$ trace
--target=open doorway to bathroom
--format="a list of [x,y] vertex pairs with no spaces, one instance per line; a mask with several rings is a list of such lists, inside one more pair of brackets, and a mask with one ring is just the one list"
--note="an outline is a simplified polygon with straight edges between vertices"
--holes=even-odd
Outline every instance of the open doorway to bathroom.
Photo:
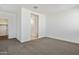
[[0,40],[3,39],[1,40],[5,39],[8,39],[8,19],[2,18],[0,18]]
[[35,14],[31,14],[31,34],[32,32],[31,37],[32,40],[37,39],[38,39],[38,32],[39,24],[38,26],[39,22],[39,16]]

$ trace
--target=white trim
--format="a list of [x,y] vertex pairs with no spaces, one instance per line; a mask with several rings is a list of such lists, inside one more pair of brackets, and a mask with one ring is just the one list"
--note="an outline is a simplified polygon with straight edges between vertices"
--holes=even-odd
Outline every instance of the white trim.
[[39,37],[38,35],[38,38],[47,37],[45,36],[40,35]]
[[67,39],[55,36],[46,36],[50,38],[55,38],[57,40],[61,40],[73,43],[79,44],[79,41],[74,40],[76,41],[69,39]]

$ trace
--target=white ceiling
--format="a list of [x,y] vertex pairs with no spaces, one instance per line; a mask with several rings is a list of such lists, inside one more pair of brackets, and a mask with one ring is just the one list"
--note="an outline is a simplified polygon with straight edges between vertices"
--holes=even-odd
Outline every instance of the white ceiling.
[[[20,5],[16,4],[0,4],[0,11],[14,12],[15,13],[20,9],[18,8],[24,7],[33,11],[39,12],[40,13],[49,14],[61,11],[66,10],[71,8],[78,7],[77,3],[76,5],[74,4],[18,4]],[[34,6],[38,6],[38,8],[36,9],[33,8]]]

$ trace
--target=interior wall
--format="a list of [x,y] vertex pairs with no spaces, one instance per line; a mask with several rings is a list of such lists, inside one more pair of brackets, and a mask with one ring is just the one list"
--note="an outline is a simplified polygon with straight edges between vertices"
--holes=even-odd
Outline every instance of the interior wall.
[[39,38],[44,37],[46,37],[46,18],[44,14],[41,14],[39,17],[39,27],[38,31],[40,32],[38,32]]
[[16,27],[17,38],[16,36],[17,40],[19,40],[20,42],[21,38],[21,9],[19,9],[16,15],[16,25],[17,29]]
[[21,40],[19,41],[24,42],[31,40],[31,36],[30,38],[31,35],[31,31],[30,33],[31,29],[30,19],[31,21],[30,16],[30,11],[24,8],[22,8],[21,11]]
[[79,8],[74,8],[72,9],[71,9],[59,12],[51,15],[47,15],[46,22],[46,36],[59,39],[73,42],[79,43]]
[[9,15],[8,28],[8,38],[16,38],[17,36],[17,25],[16,27],[17,24],[16,19],[17,21],[16,16],[16,14],[11,14]]
[[[21,42],[30,41],[31,39],[31,29],[32,31],[31,26],[31,13],[33,13],[37,15],[39,15],[39,32],[40,36],[44,36],[45,30],[45,21],[44,23],[45,19],[45,16],[41,14],[34,12],[25,8],[22,8],[21,11],[21,41],[20,39]],[[43,31],[44,31],[44,32],[43,33]]]

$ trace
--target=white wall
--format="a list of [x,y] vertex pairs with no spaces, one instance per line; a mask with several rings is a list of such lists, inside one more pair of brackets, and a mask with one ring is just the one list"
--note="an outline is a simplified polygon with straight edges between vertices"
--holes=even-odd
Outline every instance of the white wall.
[[20,41],[23,42],[30,41],[31,39],[31,29],[32,31],[31,26],[31,13],[33,13],[37,15],[39,15],[39,34],[40,36],[38,37],[42,37],[45,36],[45,21],[44,23],[45,19],[45,16],[41,14],[34,12],[25,8],[22,8],[21,11],[21,37]]
[[22,8],[21,11],[21,42],[23,42],[31,40],[31,36],[30,38],[31,34],[31,33],[30,30],[31,32],[31,28],[30,25],[31,27],[30,20],[31,20],[30,17],[30,11],[24,8]]
[[74,9],[70,9],[65,11],[61,11],[61,12],[50,15],[47,15],[46,24],[46,36],[59,39],[73,42],[79,43],[79,8],[72,8]]
[[17,16],[16,18],[17,20],[16,21],[16,25],[17,29],[16,27],[17,31],[16,29],[17,34],[17,38],[16,36],[17,40],[21,41],[19,40],[21,40],[21,9],[19,9],[16,15]]
[[8,34],[9,38],[16,38],[16,14],[12,13],[9,13],[4,11],[0,11],[0,18],[3,18],[8,19]]
[[17,36],[17,25],[16,27],[17,24],[16,19],[17,21],[16,16],[16,14],[11,14],[9,15],[8,28],[8,36],[9,34],[8,38],[16,38]]
[[46,37],[46,19],[45,15],[42,15],[42,13],[39,17],[39,31],[38,35],[39,33],[39,38],[44,37]]

